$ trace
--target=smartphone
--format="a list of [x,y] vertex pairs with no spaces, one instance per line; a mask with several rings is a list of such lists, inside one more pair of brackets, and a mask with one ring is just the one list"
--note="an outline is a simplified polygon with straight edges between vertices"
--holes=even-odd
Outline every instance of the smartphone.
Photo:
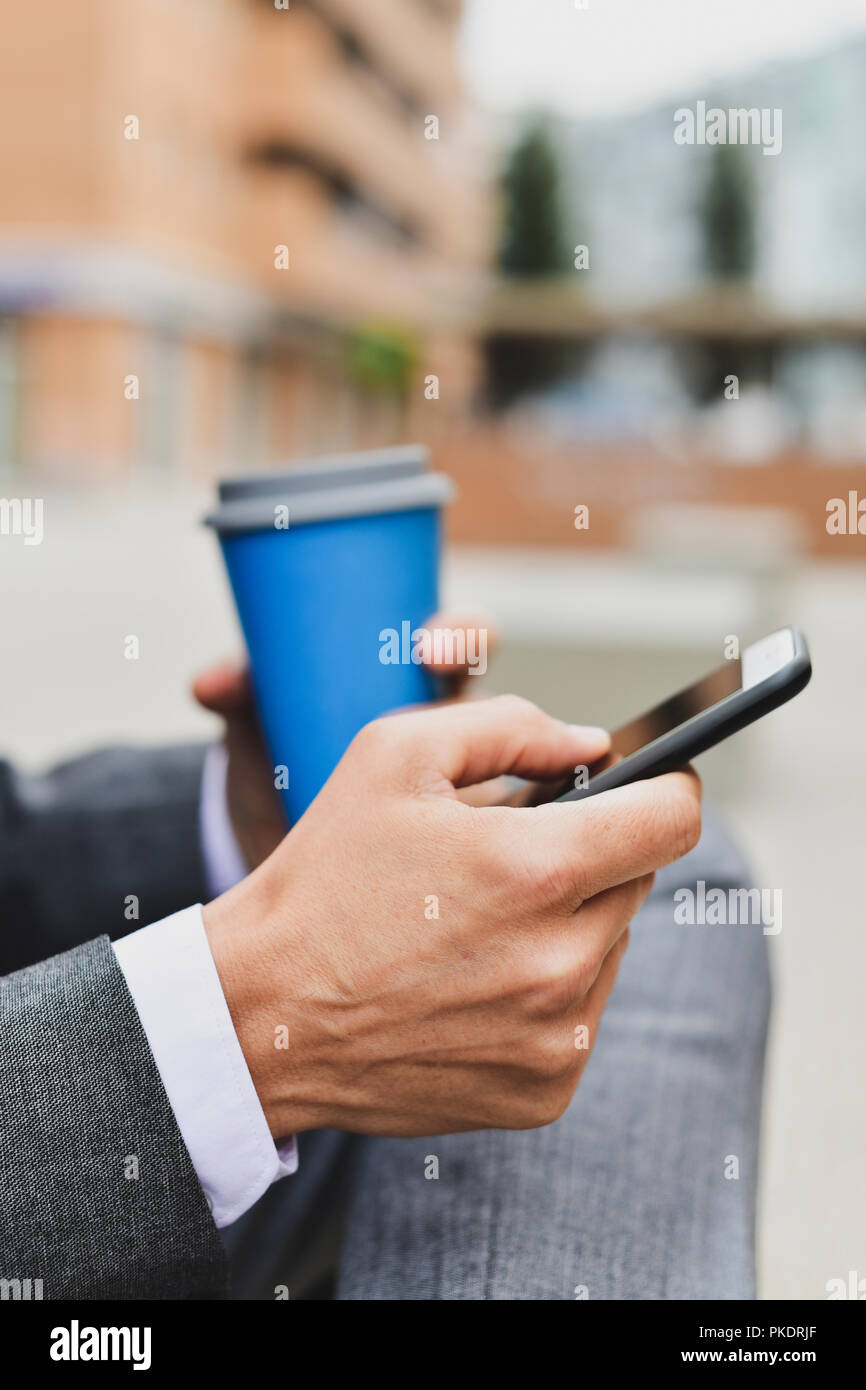
[[572,801],[680,768],[700,754],[797,695],[807,684],[811,675],[811,662],[805,638],[797,629],[783,628],[745,647],[740,658],[728,660],[715,671],[612,733],[611,753],[589,770],[587,785],[562,792],[562,784],[546,796],[538,795],[533,800]]

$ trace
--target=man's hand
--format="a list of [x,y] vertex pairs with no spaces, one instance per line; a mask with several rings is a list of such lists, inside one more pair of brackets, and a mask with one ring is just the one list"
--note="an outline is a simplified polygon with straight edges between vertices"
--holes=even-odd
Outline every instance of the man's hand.
[[[226,787],[229,813],[236,838],[247,866],[251,869],[259,865],[280,843],[288,829],[281,802],[274,788],[273,772],[258,722],[249,674],[242,666],[226,665],[204,671],[194,680],[192,691],[201,706],[224,720],[224,742],[228,756]],[[443,655],[449,650],[445,644],[437,662],[434,647],[425,663],[433,673],[442,677],[450,698],[457,698],[469,681],[468,666],[449,665]],[[483,628],[487,635],[488,661],[495,647],[496,637],[488,624],[442,613],[430,619],[424,626],[432,633],[438,628],[457,631]],[[462,650],[470,650],[467,642]]]
[[556,1119],[568,1105],[586,1062],[627,941],[627,926],[649,892],[653,871],[694,847],[700,833],[699,782],[692,772],[674,773],[574,803],[531,808],[473,807],[459,800],[457,790],[506,773],[547,780],[606,751],[605,733],[561,724],[521,698],[501,697],[392,716],[362,729],[319,796],[280,846],[255,873],[204,909],[206,930],[237,1033],[274,1136],[323,1127],[394,1136],[538,1126]]

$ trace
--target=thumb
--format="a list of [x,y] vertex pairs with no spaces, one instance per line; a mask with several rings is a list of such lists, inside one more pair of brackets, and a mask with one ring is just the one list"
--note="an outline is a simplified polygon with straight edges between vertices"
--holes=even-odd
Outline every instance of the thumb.
[[193,682],[192,692],[196,700],[203,708],[227,718],[240,712],[245,712],[252,702],[252,695],[248,674],[242,667],[225,664],[200,673]]
[[533,779],[553,779],[572,766],[595,761],[609,751],[610,737],[604,729],[571,725],[550,716],[529,701],[516,696],[507,695],[394,716],[388,722],[427,764],[456,788],[471,786],[506,773]]

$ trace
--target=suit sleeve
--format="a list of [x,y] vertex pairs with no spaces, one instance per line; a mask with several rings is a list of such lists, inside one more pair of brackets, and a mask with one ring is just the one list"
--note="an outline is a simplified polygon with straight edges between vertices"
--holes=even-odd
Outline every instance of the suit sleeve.
[[7,763],[0,763],[0,974],[14,970],[104,933],[116,938],[206,897],[199,833],[199,801],[205,746],[181,746],[162,750],[109,749],[68,762],[41,776],[21,776]]
[[40,1281],[43,1299],[156,1299],[222,1297],[226,1289],[226,1264],[222,1245],[164,1090],[134,1004],[107,936],[0,979],[0,1278]]

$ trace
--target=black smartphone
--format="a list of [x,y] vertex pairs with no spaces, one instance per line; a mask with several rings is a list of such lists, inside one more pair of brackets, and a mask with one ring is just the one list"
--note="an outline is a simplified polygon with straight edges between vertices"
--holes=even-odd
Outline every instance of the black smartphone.
[[564,794],[562,784],[544,794],[537,783],[532,801],[571,801],[683,767],[703,752],[792,698],[806,686],[811,676],[811,663],[806,641],[797,629],[783,628],[747,646],[739,658],[729,660],[713,672],[612,733],[611,754],[590,769],[586,786],[575,786],[573,780]]

